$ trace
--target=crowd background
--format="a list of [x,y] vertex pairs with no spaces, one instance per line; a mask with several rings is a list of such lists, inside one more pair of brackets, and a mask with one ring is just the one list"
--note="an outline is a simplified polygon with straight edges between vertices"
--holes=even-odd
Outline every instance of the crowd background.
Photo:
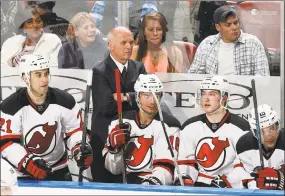
[[[189,69],[195,55],[195,51],[203,39],[210,35],[218,34],[212,19],[214,10],[223,5],[228,5],[234,7],[240,20],[240,25],[243,32],[255,35],[261,41],[265,48],[268,60],[271,76],[280,76],[280,24],[281,2],[251,1],[159,1],[148,0],[134,1],[83,1],[79,4],[73,0],[67,1],[63,0],[54,2],[54,7],[50,10],[55,15],[51,15],[57,20],[62,19],[61,24],[56,24],[63,29],[55,30],[52,28],[46,28],[46,26],[55,24],[44,24],[44,32],[57,34],[63,42],[67,42],[67,38],[63,36],[66,31],[66,23],[71,21],[76,14],[80,12],[90,13],[93,18],[96,22],[96,29],[100,31],[102,38],[106,41],[107,33],[115,26],[127,26],[132,31],[135,38],[137,37],[141,20],[146,13],[155,12],[159,12],[163,14],[167,22],[168,30],[166,40],[175,44],[181,51],[183,60],[182,61],[183,67],[182,71]],[[9,38],[19,33],[19,28],[25,19],[29,18],[33,7],[25,0],[21,1],[1,1],[1,49],[4,42]]]
[[[262,45],[268,65],[268,72],[264,72],[264,76],[271,76],[278,77],[282,74],[281,69],[281,2],[261,1],[162,1],[158,0],[122,1],[85,1],[65,0],[44,2],[24,1],[1,1],[1,69],[5,69],[5,65],[15,67],[22,55],[35,52],[50,56],[53,63],[53,67],[77,69],[91,69],[99,65],[109,55],[108,34],[114,27],[123,26],[129,28],[134,39],[132,55],[131,59],[143,62],[147,73],[159,72],[176,73],[190,73],[196,55],[203,40],[218,33],[213,17],[214,11],[221,6],[227,6],[235,9],[239,22],[239,27],[243,32],[256,36]],[[35,36],[42,33],[53,40],[42,40]],[[35,42],[31,43],[21,39],[25,35]],[[11,53],[11,48],[16,49]],[[207,71],[201,74],[207,74]]]

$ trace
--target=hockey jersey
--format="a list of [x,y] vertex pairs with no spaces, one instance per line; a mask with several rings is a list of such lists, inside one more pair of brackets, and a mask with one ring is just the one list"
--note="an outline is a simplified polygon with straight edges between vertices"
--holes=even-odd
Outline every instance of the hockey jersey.
[[10,162],[13,166],[17,167],[21,159],[29,152],[41,157],[52,167],[53,171],[63,168],[67,165],[67,153],[66,146],[70,149],[78,142],[80,142],[82,137],[82,128],[83,122],[82,120],[81,109],[72,96],[65,92],[56,88],[49,88],[48,90],[47,99],[44,105],[38,106],[31,101],[27,93],[27,88],[22,88],[4,100],[1,104],[1,155]]
[[220,123],[209,123],[205,113],[189,119],[183,124],[180,136],[180,143],[178,159],[178,165],[181,173],[190,176],[196,184],[201,184],[211,185],[213,180],[218,183],[220,176],[226,183],[227,187],[242,188],[242,179],[246,178],[247,174],[241,166],[241,165],[236,152],[236,144],[239,138],[249,130],[249,125],[247,121],[238,116],[227,111]]
[[[250,132],[241,137],[238,142],[237,145],[237,153],[246,171],[250,173],[254,171],[259,165],[260,167],[260,159],[258,147],[258,142],[256,137]],[[284,166],[285,162],[284,157],[285,150],[284,141],[285,143],[284,131],[280,131],[276,144],[274,149],[268,151],[263,148],[263,156],[264,166],[267,167],[273,168],[279,170],[283,170],[282,172],[284,173]]]
[[[129,123],[131,126],[131,130],[130,139],[127,145],[126,156],[126,161],[123,160],[123,154],[122,150],[115,154],[110,153],[106,145],[102,152],[105,157],[105,166],[112,174],[121,174],[125,163],[126,165],[127,183],[140,184],[144,178],[148,176],[153,176],[157,178],[165,185],[173,185],[174,165],[169,147],[167,143],[158,113],[149,125],[144,126],[140,124],[138,111],[127,111],[123,117],[123,122]],[[180,122],[175,117],[163,112],[164,124],[175,156],[177,156],[179,142]],[[111,122],[109,129],[109,133],[118,123],[117,119]]]

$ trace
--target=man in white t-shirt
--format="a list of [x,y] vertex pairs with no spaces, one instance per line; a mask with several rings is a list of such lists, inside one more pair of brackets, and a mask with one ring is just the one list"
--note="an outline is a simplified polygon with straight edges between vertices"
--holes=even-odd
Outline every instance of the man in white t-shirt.
[[202,41],[198,48],[193,62],[188,73],[208,74],[233,75],[256,75],[269,76],[269,68],[267,56],[261,41],[255,36],[250,34],[244,33],[240,30],[240,24],[234,9],[226,6],[222,6],[214,11],[213,18],[218,34],[209,36]]

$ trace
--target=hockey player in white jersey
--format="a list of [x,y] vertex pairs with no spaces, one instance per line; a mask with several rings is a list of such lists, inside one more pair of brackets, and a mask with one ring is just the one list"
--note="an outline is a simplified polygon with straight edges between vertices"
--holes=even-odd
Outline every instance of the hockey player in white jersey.
[[280,120],[275,110],[273,110],[268,104],[264,104],[257,107],[258,112],[261,133],[262,151],[263,155],[264,169],[260,169],[261,164],[260,161],[258,145],[256,124],[255,113],[254,108],[251,109],[249,116],[249,121],[251,128],[252,132],[249,132],[240,138],[237,144],[237,152],[244,167],[247,172],[251,173],[254,178],[255,176],[255,181],[249,181],[248,188],[256,188],[265,189],[284,190],[284,175],[285,165],[284,155],[285,147],[284,142],[285,140],[284,135],[284,131],[280,131]]
[[[219,76],[212,76],[204,78],[197,93],[197,102],[201,107],[205,113],[189,119],[183,124],[181,133],[180,134],[180,144],[178,158],[178,163],[180,171],[182,174],[184,185],[189,186],[217,187],[224,188],[243,188],[242,182],[243,176],[249,176],[242,167],[236,153],[236,144],[238,139],[250,129],[249,124],[247,121],[236,115],[231,113],[226,109],[228,100],[230,95],[228,89],[228,81]],[[178,180],[176,176],[175,185]]]
[[[126,165],[127,183],[138,184],[163,185],[173,185],[174,165],[169,148],[166,140],[158,113],[158,107],[154,99],[152,92],[154,91],[159,101],[162,99],[163,93],[163,85],[157,76],[153,74],[147,75],[141,74],[134,85],[136,100],[139,110],[129,111],[123,114],[124,129],[120,128],[117,120],[112,121],[109,127],[109,133],[105,147],[103,150],[103,156],[105,156],[105,167],[112,173],[116,175],[121,174],[125,163]],[[175,157],[177,155],[179,140],[180,123],[176,118],[169,114],[162,112],[166,129],[170,140],[171,145],[173,145]],[[123,153],[122,149],[123,145],[127,145],[126,150],[126,159],[123,161]]]
[[49,61],[42,56],[37,54],[30,54],[22,57],[19,66],[19,74],[27,86],[20,89],[5,99],[1,104],[1,156],[17,169],[20,175],[25,175],[34,179],[57,180],[63,181],[72,179],[67,177],[68,172],[67,161],[67,148],[70,149],[79,167],[88,168],[92,161],[92,150],[87,141],[85,151],[81,152],[80,148],[82,135],[82,128],[83,124],[80,107],[72,96],[64,91],[54,88],[49,87],[50,76]]

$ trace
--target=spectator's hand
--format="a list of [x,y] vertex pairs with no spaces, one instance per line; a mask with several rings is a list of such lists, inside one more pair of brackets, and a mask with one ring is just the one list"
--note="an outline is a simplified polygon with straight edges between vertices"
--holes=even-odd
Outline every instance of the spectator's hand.
[[130,137],[131,129],[131,125],[128,123],[123,123],[123,124],[121,127],[118,125],[115,126],[111,131],[108,137],[107,144],[109,151],[113,153],[118,153],[123,145],[127,143],[129,141]]
[[18,66],[22,56],[24,55],[24,53],[20,53],[16,55],[17,56],[12,57],[12,66],[14,67]]
[[81,148],[81,143],[78,143],[73,147],[71,151],[74,158],[77,163],[78,167],[81,168],[87,169],[91,164],[93,160],[93,153],[92,149],[90,145],[86,143],[84,149],[84,150],[82,153],[80,146]]
[[36,179],[37,179],[41,180],[46,178],[47,176],[52,174],[52,170],[50,166],[46,163],[46,161],[41,158],[30,153],[27,153],[21,160],[18,165],[18,171],[22,172],[31,176]]
[[282,190],[284,190],[284,175],[281,171],[271,168],[267,167],[262,170],[258,170],[255,172],[250,174],[253,178],[254,176],[257,184],[257,187],[261,189]]

